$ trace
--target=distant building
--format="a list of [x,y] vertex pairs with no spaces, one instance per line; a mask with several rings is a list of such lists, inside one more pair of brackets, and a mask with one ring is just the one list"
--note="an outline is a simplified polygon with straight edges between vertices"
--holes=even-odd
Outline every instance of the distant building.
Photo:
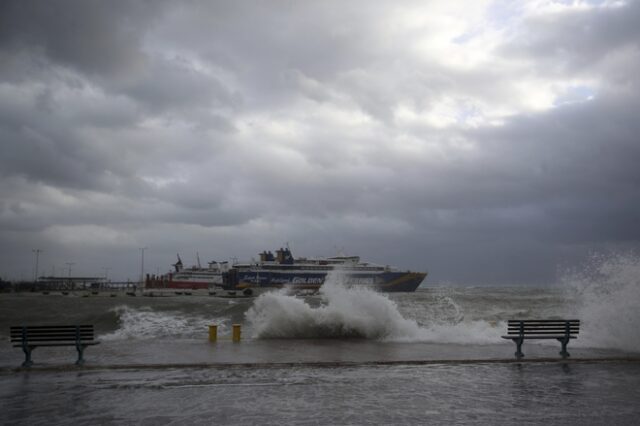
[[56,289],[60,288],[69,289],[83,289],[96,288],[108,282],[104,277],[78,276],[65,277],[57,276],[40,276],[35,284],[37,288],[43,288]]

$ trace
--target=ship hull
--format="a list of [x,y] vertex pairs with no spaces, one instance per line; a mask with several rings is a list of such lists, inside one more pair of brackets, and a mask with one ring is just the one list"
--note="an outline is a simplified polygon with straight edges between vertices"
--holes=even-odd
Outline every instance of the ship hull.
[[175,289],[207,289],[214,286],[215,284],[208,282],[201,282],[179,281],[172,281],[168,283],[168,288]]
[[184,280],[162,279],[146,279],[145,288],[152,289],[173,289],[186,290],[209,289],[222,286],[222,278],[220,274],[220,279],[203,281]]
[[[243,289],[247,288],[260,289],[272,289],[286,287],[294,290],[318,290],[324,283],[327,277],[327,272],[323,271],[318,272],[304,271],[270,271],[249,270],[245,271],[238,271],[238,281],[236,288]],[[427,274],[419,272],[404,272],[388,271],[377,273],[368,273],[343,271],[340,278],[347,287],[367,287],[383,292],[414,292],[425,278]]]

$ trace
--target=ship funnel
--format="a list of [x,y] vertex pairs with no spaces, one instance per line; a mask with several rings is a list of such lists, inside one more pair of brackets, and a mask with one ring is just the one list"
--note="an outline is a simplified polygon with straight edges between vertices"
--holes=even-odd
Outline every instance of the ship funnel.
[[178,261],[174,264],[173,265],[174,267],[176,272],[180,272],[183,268],[183,265],[180,257],[179,254],[177,255]]

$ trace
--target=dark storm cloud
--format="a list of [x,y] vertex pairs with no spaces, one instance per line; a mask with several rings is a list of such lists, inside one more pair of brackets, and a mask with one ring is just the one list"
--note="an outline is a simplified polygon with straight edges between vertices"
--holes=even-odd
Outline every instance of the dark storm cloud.
[[[596,65],[621,49],[629,48],[637,49],[640,38],[640,3],[632,1],[623,6],[607,8],[593,8],[548,15],[536,16],[526,21],[525,30],[514,40],[514,44],[505,47],[505,54],[514,52],[535,60],[544,59],[546,72],[574,73],[581,74],[589,71],[589,67]],[[618,71],[625,73],[630,70],[618,69]]]
[[200,106],[232,106],[237,100],[231,92],[226,88],[214,77],[206,76],[190,67],[188,63],[177,58],[169,60],[160,59],[150,60],[143,74],[137,79],[115,89],[133,98],[154,112],[160,112],[164,110],[178,110],[183,113],[185,108]]
[[542,5],[517,8],[432,2],[380,3],[200,2],[13,2],[0,5],[0,236],[7,273],[16,274],[14,264],[28,269],[30,249],[45,244],[54,264],[81,253],[100,253],[121,263],[125,253],[153,244],[158,264],[168,264],[177,249],[244,258],[289,240],[299,255],[327,255],[336,246],[378,262],[416,269],[430,266],[434,279],[475,283],[552,281],[557,262],[606,244],[636,245],[640,239],[635,221],[640,212],[637,78],[640,68],[637,2],[621,6],[567,7],[559,13]]
[[150,6],[149,2],[134,2],[124,1],[112,2],[73,0],[67,0],[60,2],[43,2],[27,0],[2,2],[0,13],[0,47],[17,51],[25,50],[35,55],[43,53],[54,63],[58,62],[78,69],[83,72],[105,76],[124,76],[135,69],[139,62],[145,60],[140,50],[141,32],[152,19],[157,8]]

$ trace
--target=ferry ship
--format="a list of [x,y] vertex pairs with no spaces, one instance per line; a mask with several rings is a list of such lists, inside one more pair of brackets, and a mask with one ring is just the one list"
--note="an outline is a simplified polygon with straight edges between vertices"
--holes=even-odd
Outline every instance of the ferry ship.
[[294,258],[289,248],[280,248],[275,255],[269,251],[261,253],[259,262],[234,264],[233,268],[237,277],[230,280],[237,289],[243,290],[247,289],[258,290],[287,287],[295,291],[302,290],[318,290],[325,280],[328,273],[334,270],[340,271],[347,286],[365,286],[384,292],[414,292],[427,276],[426,272],[401,271],[396,268],[361,261],[359,256],[339,256],[323,258]]
[[197,265],[184,269],[180,256],[174,266],[174,271],[161,277],[149,276],[146,281],[146,288],[192,289],[209,289],[220,288],[230,291],[240,290],[245,295],[251,295],[267,290],[286,287],[295,292],[316,292],[324,282],[329,272],[336,270],[341,272],[341,276],[347,286],[364,286],[384,292],[414,292],[427,276],[426,272],[401,271],[396,268],[361,261],[359,256],[341,256],[318,258],[293,257],[289,247],[277,249],[275,254],[265,251],[260,254],[260,260],[252,262],[228,264],[228,262],[209,262],[206,268],[200,266],[199,259]]
[[218,262],[214,261],[208,262],[208,267],[202,267],[198,256],[197,265],[185,268],[179,255],[178,260],[173,266],[175,270],[161,276],[146,276],[145,288],[161,288],[190,290],[205,289],[210,289],[216,287],[221,287],[225,284],[223,279],[230,268],[228,262]]

